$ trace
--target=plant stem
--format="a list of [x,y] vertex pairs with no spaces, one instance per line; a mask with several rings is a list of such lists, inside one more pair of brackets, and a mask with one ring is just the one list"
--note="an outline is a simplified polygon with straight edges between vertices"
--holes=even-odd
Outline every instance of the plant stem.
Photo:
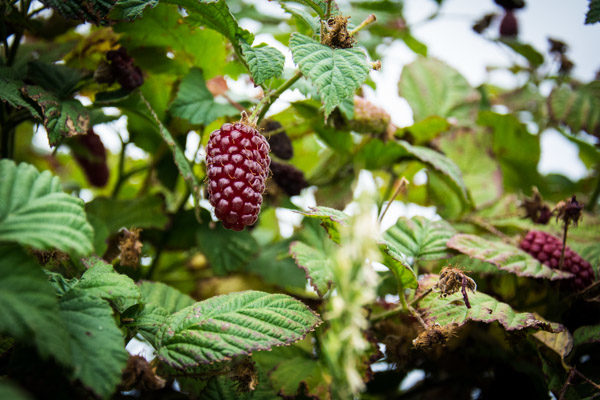
[[331,8],[332,0],[327,0],[326,9],[326,11],[324,19],[326,22],[331,16]]
[[372,23],[376,21],[376,16],[373,14],[371,14],[354,29],[349,32],[349,36],[353,36],[361,30]]
[[250,123],[257,125],[261,121],[268,110],[273,103],[278,99],[280,95],[302,77],[302,73],[298,70],[294,75],[275,90],[264,97],[255,108],[249,118]]
[[396,183],[395,182],[396,189],[390,200],[388,202],[382,214],[379,216],[378,221],[380,224],[383,219],[386,213],[396,197],[398,196],[400,192],[404,190],[408,184],[409,183],[407,179],[403,177],[401,180]]
[[559,263],[559,269],[563,269],[564,258],[566,246],[567,237],[568,229],[568,224],[569,226],[568,220],[564,222],[563,235],[563,242],[561,251],[561,255]]
[[124,142],[119,134],[119,138],[121,142],[122,148],[119,156],[118,169],[118,178],[111,195],[111,198],[115,199],[121,186],[123,181],[124,167],[126,147],[129,144]]
[[[586,207],[588,211],[593,212],[597,204],[598,200],[600,196],[600,174],[599,172],[598,177],[598,178],[594,191],[591,196]],[[599,164],[597,168],[600,173],[600,165]]]

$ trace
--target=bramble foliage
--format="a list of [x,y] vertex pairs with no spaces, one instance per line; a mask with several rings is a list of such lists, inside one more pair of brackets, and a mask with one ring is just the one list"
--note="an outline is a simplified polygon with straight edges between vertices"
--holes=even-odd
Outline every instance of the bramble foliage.
[[[428,55],[427,45],[415,38],[403,16],[403,1],[283,0],[264,2],[240,0],[21,0],[0,2],[0,384],[0,399],[59,398],[327,399],[454,398],[547,398],[549,392],[562,399],[594,398],[600,386],[600,218],[597,212],[600,193],[600,83],[574,80],[567,45],[554,38],[548,55],[513,36],[500,38],[489,30],[495,15],[486,15],[473,27],[484,39],[514,55],[506,72],[520,76],[513,89],[484,83],[475,88],[458,70]],[[208,180],[206,151],[210,133],[235,121],[251,126],[272,140],[271,167],[257,223],[237,233],[218,220],[207,198],[209,184],[231,203],[231,215],[242,212],[239,175],[254,182],[252,141],[225,134],[213,160],[231,157],[232,163],[210,162],[220,172],[214,181]],[[412,125],[396,127],[393,114],[370,102],[374,70],[386,68],[385,55],[396,40],[416,54],[393,84],[412,111]],[[579,180],[538,172],[542,133],[553,129],[577,147],[588,174]],[[574,286],[579,264],[567,264],[555,238],[551,249],[531,238],[524,250],[518,247],[529,230],[551,233],[593,266],[594,277]],[[404,204],[432,207],[436,217],[404,216],[389,221],[392,210]],[[400,383],[415,368],[426,372],[422,382],[405,390]],[[600,2],[591,0],[582,21],[599,22]],[[523,1],[495,0],[511,14]],[[374,191],[358,187],[359,176],[372,178]],[[51,153],[36,147],[40,134],[46,135]],[[302,98],[287,104],[279,98],[291,91]],[[135,356],[143,346],[148,360]]]

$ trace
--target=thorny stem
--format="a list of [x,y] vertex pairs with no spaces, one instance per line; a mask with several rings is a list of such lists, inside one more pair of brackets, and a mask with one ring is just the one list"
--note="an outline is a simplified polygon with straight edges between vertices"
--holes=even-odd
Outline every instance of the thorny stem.
[[410,303],[408,304],[411,306],[418,304],[419,301],[425,297],[434,290],[432,289],[434,288],[430,288],[426,290],[419,295],[412,299]]
[[255,108],[249,118],[250,123],[257,125],[263,118],[266,113],[270,107],[279,97],[282,93],[290,87],[298,80],[302,77],[302,73],[298,70],[294,75],[275,90],[264,97]]
[[374,14],[370,14],[368,17],[355,28],[348,33],[351,37],[367,26],[376,21],[376,17]]
[[419,323],[424,329],[428,329],[428,326],[417,311],[411,306],[408,306],[408,309],[411,314],[412,315],[416,318]]
[[331,8],[332,0],[327,0],[326,9],[326,11],[324,19],[326,22],[331,16]]
[[399,193],[405,189],[409,182],[406,178],[402,177],[395,185],[396,189],[390,200],[388,202],[385,209],[384,210],[378,219],[378,222],[381,223],[386,213],[391,205],[395,199],[399,194]]

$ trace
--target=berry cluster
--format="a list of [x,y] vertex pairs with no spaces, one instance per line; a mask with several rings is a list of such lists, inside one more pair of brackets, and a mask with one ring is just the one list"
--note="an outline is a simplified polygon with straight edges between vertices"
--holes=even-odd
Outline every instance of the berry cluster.
[[223,223],[224,227],[238,231],[242,230],[245,226],[254,224],[258,217],[262,200],[262,194],[265,188],[265,181],[268,175],[270,162],[269,154],[269,145],[266,140],[255,128],[239,123],[232,124],[226,123],[219,129],[212,132],[207,146],[208,190],[210,203],[215,207],[215,214]]
[[[560,261],[562,249],[562,243],[560,239],[545,232],[537,231],[529,231],[520,243],[520,248],[530,254],[540,262],[554,269],[558,269]],[[573,281],[575,288],[581,289],[592,283],[594,279],[594,272],[589,262],[585,260],[578,254],[572,250],[567,246],[564,253],[563,269],[576,275]]]

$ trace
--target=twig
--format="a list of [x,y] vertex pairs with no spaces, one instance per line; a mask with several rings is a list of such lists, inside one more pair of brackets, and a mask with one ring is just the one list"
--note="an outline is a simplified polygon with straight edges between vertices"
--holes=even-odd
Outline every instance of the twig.
[[264,97],[255,108],[249,118],[250,123],[258,125],[274,101],[278,99],[281,94],[290,87],[298,80],[302,77],[302,73],[298,70],[294,75],[275,90]]
[[402,177],[396,184],[396,189],[390,200],[388,202],[382,214],[379,216],[378,221],[380,223],[390,207],[394,200],[399,194],[399,193],[405,189],[409,182],[406,178]]
[[567,379],[564,384],[559,393],[559,395],[558,400],[564,400],[564,397],[567,389],[575,373],[575,368],[572,368],[569,372]]
[[561,254],[559,262],[559,269],[563,269],[564,258],[565,254],[566,245],[568,229],[568,227],[569,223],[567,219],[564,223],[563,234],[563,241],[562,245]]
[[376,16],[373,14],[371,14],[355,28],[349,32],[349,36],[353,36],[361,30],[372,23],[376,21]]
[[429,288],[421,293],[421,294],[412,299],[410,303],[408,303],[412,306],[418,304],[418,302],[429,294],[433,291],[433,288]]
[[573,370],[577,375],[591,385],[598,390],[600,390],[600,385],[594,382],[588,378],[580,372],[574,367]]

